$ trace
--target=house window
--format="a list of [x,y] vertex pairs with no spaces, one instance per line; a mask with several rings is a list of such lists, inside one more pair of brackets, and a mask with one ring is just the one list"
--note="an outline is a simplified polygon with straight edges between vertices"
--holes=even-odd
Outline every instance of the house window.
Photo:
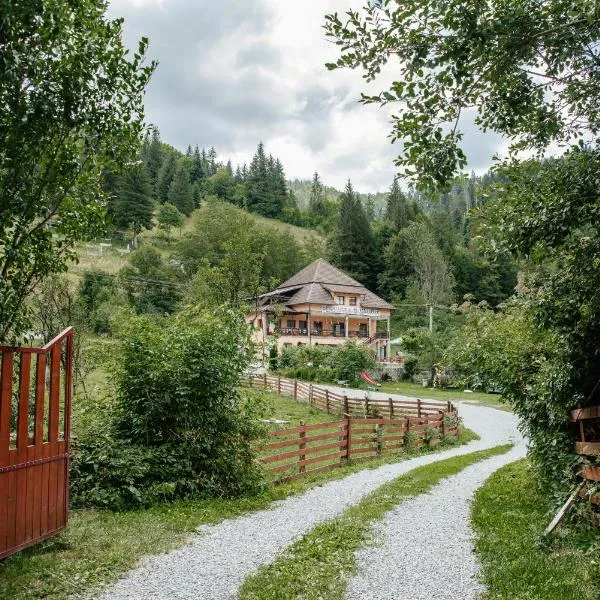
[[337,304],[339,305],[343,305],[344,303],[344,297],[340,296],[338,296],[337,299]]
[[307,328],[307,321],[299,321],[299,329],[306,330]]
[[349,297],[349,305],[352,306],[356,306],[357,304],[357,298],[355,297]]
[[287,322],[287,328],[289,329],[293,329],[295,326],[295,321],[293,320],[288,319]]

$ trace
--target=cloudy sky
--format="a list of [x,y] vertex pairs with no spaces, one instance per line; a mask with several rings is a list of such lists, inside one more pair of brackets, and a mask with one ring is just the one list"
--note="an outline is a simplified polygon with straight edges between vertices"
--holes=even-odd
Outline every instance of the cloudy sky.
[[[125,40],[132,48],[143,34],[150,38],[149,57],[160,61],[146,96],[147,121],[158,125],[163,140],[184,151],[188,144],[215,148],[223,160],[230,158],[234,164],[249,162],[259,140],[265,142],[266,150],[282,160],[289,178],[310,179],[316,169],[325,183],[341,189],[349,177],[357,190],[364,192],[384,191],[390,186],[394,173],[393,159],[401,149],[389,142],[389,113],[394,109],[360,105],[357,100],[366,87],[358,71],[327,71],[323,64],[336,60],[338,49],[325,39],[322,27],[325,13],[361,8],[364,0],[218,0],[112,0],[108,14],[125,17]],[[469,168],[479,172],[486,170],[493,154],[502,148],[501,139],[477,132],[467,124],[465,146],[470,161]]]

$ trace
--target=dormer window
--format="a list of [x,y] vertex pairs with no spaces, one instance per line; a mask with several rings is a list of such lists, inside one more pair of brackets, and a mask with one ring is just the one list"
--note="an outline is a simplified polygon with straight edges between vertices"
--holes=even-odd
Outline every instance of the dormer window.
[[340,296],[337,296],[336,298],[338,306],[339,305],[343,305],[344,303],[344,297]]

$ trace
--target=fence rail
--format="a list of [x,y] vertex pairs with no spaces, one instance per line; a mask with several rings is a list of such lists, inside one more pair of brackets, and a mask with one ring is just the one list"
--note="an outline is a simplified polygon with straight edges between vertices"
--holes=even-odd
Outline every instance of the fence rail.
[[266,374],[243,380],[246,387],[267,389],[282,395],[291,396],[296,400],[305,402],[330,414],[348,414],[393,419],[397,417],[420,417],[442,415],[456,413],[456,409],[451,402],[439,402],[419,399],[407,400],[372,398],[367,394],[362,398],[356,398],[308,383],[279,376],[271,376]]
[[439,414],[420,417],[407,417],[391,419],[377,418],[355,418],[348,415],[338,421],[298,426],[293,428],[269,432],[270,441],[257,449],[268,473],[274,482],[280,483],[303,477],[307,475],[340,467],[350,460],[354,461],[371,460],[384,454],[397,453],[425,445],[434,446],[446,437],[458,437],[458,419],[456,413],[448,414]]

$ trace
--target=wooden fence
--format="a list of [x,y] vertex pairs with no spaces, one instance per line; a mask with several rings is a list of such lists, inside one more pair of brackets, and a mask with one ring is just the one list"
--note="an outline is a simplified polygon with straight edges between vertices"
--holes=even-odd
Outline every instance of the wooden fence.
[[364,398],[356,398],[343,394],[337,393],[315,385],[279,376],[270,376],[265,374],[248,379],[244,382],[249,387],[268,389],[276,393],[293,397],[295,400],[304,401],[330,414],[345,414],[392,419],[399,417],[413,416],[420,418],[426,416],[455,413],[456,409],[451,402],[440,402],[417,399],[413,400],[383,399],[375,399],[366,394]]
[[[579,440],[575,442],[574,452],[587,457],[596,457],[600,456],[600,406],[590,406],[573,410],[570,416],[570,421],[576,424]],[[590,462],[582,465],[579,474],[586,482],[596,489],[600,481],[600,467]],[[582,489],[581,495],[586,497],[592,504],[600,505],[600,493],[588,493],[586,489]],[[597,523],[600,524],[600,518]]]
[[355,418],[348,415],[338,421],[306,425],[268,433],[270,441],[258,449],[267,472],[275,482],[288,481],[314,473],[333,469],[342,466],[348,461],[370,460],[385,454],[398,453],[425,445],[434,446],[447,437],[458,437],[458,419],[456,413],[450,414],[440,413],[421,417],[407,417],[391,419],[377,418]]
[[0,560],[25,547],[57,533],[67,526],[68,510],[69,449],[72,382],[73,328],[69,328],[42,348],[0,346],[1,365],[0,372]]

